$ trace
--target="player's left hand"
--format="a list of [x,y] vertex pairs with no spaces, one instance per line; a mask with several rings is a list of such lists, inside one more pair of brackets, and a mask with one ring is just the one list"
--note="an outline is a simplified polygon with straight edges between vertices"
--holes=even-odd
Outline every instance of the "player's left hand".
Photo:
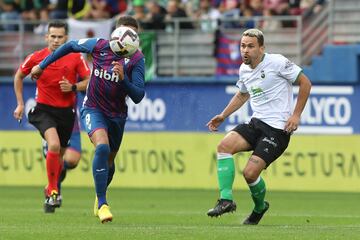
[[39,78],[43,71],[40,67],[41,66],[37,65],[33,67],[31,71],[31,79],[35,81],[36,80]]
[[119,76],[119,80],[122,81],[124,79],[124,75],[123,66],[122,64],[116,61],[113,61],[112,63],[114,67],[113,68],[113,73],[117,74]]
[[287,121],[284,129],[287,133],[291,134],[295,131],[297,130],[300,120],[300,117],[296,115],[292,115]]
[[206,124],[211,132],[213,132],[218,131],[218,127],[223,123],[225,119],[223,115],[221,114],[214,116],[207,124]]
[[72,85],[69,81],[69,80],[64,77],[63,77],[61,81],[59,81],[60,88],[62,92],[71,92],[72,90]]

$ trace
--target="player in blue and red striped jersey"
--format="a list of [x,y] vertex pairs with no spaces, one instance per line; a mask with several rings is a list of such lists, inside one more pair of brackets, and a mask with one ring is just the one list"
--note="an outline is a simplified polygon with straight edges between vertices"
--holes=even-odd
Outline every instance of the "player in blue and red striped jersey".
[[[81,111],[81,116],[89,136],[95,147],[95,152],[93,162],[93,174],[98,205],[95,213],[99,218],[102,223],[112,221],[112,216],[106,198],[107,187],[111,180],[115,170],[114,159],[120,146],[127,116],[127,111],[126,98],[129,97],[137,104],[142,100],[145,94],[144,86],[145,82],[145,62],[143,55],[139,49],[131,56],[127,58],[118,55],[111,48],[109,42],[111,40],[91,38],[93,39],[83,39],[76,41],[71,41],[65,44],[38,65],[32,69],[32,77],[36,79],[49,64],[71,52],[82,52],[91,54],[93,58],[93,69]],[[131,28],[136,32],[138,28],[138,23],[134,18],[127,16],[123,16],[118,21],[117,26],[126,26]]]
[[[36,82],[37,88],[36,105],[28,114],[29,122],[37,128],[43,138],[47,141],[49,146],[46,158],[46,167],[48,179],[48,184],[45,190],[46,199],[44,205],[45,212],[53,213],[56,207],[60,207],[58,183],[58,177],[62,168],[62,158],[66,148],[73,128],[75,113],[73,107],[75,103],[75,90],[85,90],[89,79],[90,69],[80,53],[73,53],[58,61],[50,65],[40,78]],[[14,117],[20,121],[24,112],[23,87],[23,80],[31,71],[32,67],[40,63],[41,61],[66,42],[68,29],[67,24],[62,22],[51,22],[48,27],[48,31],[45,38],[48,46],[27,56],[17,71],[14,78],[14,86],[17,102],[17,106],[14,112]],[[82,81],[76,82],[79,76]]]

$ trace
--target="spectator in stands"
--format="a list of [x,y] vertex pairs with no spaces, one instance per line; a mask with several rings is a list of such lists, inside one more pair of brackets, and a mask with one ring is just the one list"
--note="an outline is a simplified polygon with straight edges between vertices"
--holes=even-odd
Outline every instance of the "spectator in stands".
[[119,14],[123,14],[126,12],[128,4],[127,5],[127,0],[106,0],[107,5],[106,6],[107,10],[110,14],[110,17],[113,17]]
[[134,0],[133,3],[133,12],[132,17],[133,17],[140,23],[141,27],[145,21],[146,16],[145,11],[145,5],[144,0]]
[[130,16],[136,19],[139,24],[139,30],[144,29],[142,28],[147,28],[147,23],[145,7],[145,0],[131,0],[126,11],[126,15]]
[[53,9],[50,13],[50,18],[53,19],[64,19],[68,18],[81,19],[85,18],[86,15],[87,17],[89,10],[90,12],[91,6],[89,0],[57,0],[57,2],[55,5],[51,5],[52,9]]
[[91,8],[87,13],[84,18],[95,19],[107,19],[112,17],[117,14],[118,14],[118,1],[116,0],[90,0]]
[[41,24],[34,28],[34,32],[38,34],[44,34],[47,30],[47,23],[49,18],[48,13],[48,3],[50,3],[46,0],[19,0],[21,12],[22,19],[26,21],[28,20],[33,21],[40,20]]
[[195,19],[200,21],[200,26],[201,30],[206,32],[216,30],[218,25],[218,21],[221,16],[221,14],[219,10],[211,6],[211,0],[200,0],[199,7],[198,11],[194,14],[195,18]]
[[250,0],[249,5],[249,6],[252,10],[253,16],[262,16],[263,12],[263,1],[261,0]]
[[241,23],[241,25],[242,27],[247,29],[250,28],[254,28],[255,26],[255,22],[253,18],[253,10],[249,7],[244,7],[242,12],[241,16],[245,18],[246,20]]
[[165,8],[158,3],[157,2],[156,0],[151,0],[146,3],[146,7],[148,11],[148,13],[146,17],[147,25],[146,25],[148,29],[165,29],[165,17],[167,13]]
[[[285,16],[290,14],[289,9],[289,1],[287,0],[265,0],[264,3],[264,13],[268,16],[275,16],[273,15]],[[294,21],[284,20],[282,21],[281,22],[281,26],[284,27],[294,27],[295,24]],[[271,27],[276,27],[277,23],[276,22],[269,19],[268,20],[270,21],[268,25],[269,28],[271,24],[272,25],[274,25]]]
[[[3,21],[10,20],[16,20],[20,19],[19,6],[15,0],[3,0],[5,1],[0,1],[1,16],[1,20]],[[1,27],[6,31],[13,31],[17,30],[17,24],[3,24]]]
[[313,13],[317,13],[320,12],[323,7],[329,0],[316,0],[315,5],[313,9]]
[[[184,19],[188,17],[185,11],[179,6],[177,1],[175,0],[169,0],[167,6],[167,14],[165,18],[166,21],[170,21],[169,22],[167,26],[169,29],[174,28],[174,25],[172,21],[178,18]],[[181,21],[180,24],[180,29],[192,29],[193,27],[192,23],[188,21]]]
[[264,9],[269,10],[271,10],[271,12],[268,12],[267,10],[266,14],[271,15],[288,15],[289,5],[288,0],[264,0],[263,7],[264,5]]
[[301,8],[303,12],[307,11],[315,4],[316,0],[301,0],[300,4],[300,8]]
[[327,1],[328,0],[302,0],[300,6],[304,15],[304,17],[308,17],[321,11],[321,10],[323,6]]
[[262,22],[261,27],[262,28],[268,30],[274,30],[278,29],[282,27],[281,22],[271,17],[276,15],[276,13],[274,9],[266,9],[266,7],[263,11],[263,16],[266,17],[268,17]]
[[221,17],[222,19],[226,19],[222,22],[222,26],[226,28],[240,28],[240,23],[238,20],[241,14],[240,7],[241,6],[239,0],[229,0],[222,2],[219,7],[220,8],[222,12]]
[[155,0],[159,5],[165,8],[166,8],[167,4],[168,4],[168,0]]
[[164,30],[165,28],[165,17],[167,13],[165,8],[160,5],[156,0],[151,0],[146,3],[146,7],[148,11],[145,22],[146,22],[143,27],[146,29]]
[[289,14],[292,15],[301,15],[302,13],[302,11],[300,7],[301,0],[288,0],[289,8]]
[[194,18],[194,14],[195,14],[198,8],[199,2],[199,0],[181,0],[179,6],[185,11],[187,16],[190,18]]
[[50,12],[49,15],[50,19],[64,19],[68,18],[68,0],[56,0],[55,2],[51,2],[49,5]]

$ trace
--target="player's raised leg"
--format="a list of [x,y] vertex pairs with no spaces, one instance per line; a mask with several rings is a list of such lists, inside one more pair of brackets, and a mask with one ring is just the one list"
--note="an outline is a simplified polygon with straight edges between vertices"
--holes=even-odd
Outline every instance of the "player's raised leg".
[[218,178],[220,194],[220,198],[214,208],[210,209],[206,214],[210,217],[216,217],[220,216],[225,213],[236,211],[236,204],[233,199],[233,195],[232,188],[234,182],[235,176],[235,170],[233,154],[242,151],[251,149],[251,147],[247,141],[238,133],[234,131],[230,131],[223,139],[220,143],[217,148],[218,156],[217,154]]
[[236,204],[233,200],[232,188],[235,176],[235,170],[234,163],[233,154],[241,150],[250,148],[250,145],[237,133],[231,130],[224,138],[220,143],[217,148],[217,163],[218,181],[220,193],[220,198],[217,202],[214,208],[210,209],[207,213],[208,216],[213,217],[221,216],[222,214],[235,211],[236,209]]
[[236,210],[236,205],[234,201],[233,202],[232,188],[235,176],[234,164],[234,160],[232,154],[222,153],[218,152],[217,157],[217,165],[218,181],[220,193],[220,198],[217,202],[214,208],[210,209],[207,214],[208,216],[212,217],[216,217],[228,212],[232,212]]

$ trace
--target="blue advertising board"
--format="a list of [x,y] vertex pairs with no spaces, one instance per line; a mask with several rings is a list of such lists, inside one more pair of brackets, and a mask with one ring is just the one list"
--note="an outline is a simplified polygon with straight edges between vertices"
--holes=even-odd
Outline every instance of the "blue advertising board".
[[[236,85],[220,84],[169,83],[165,84],[148,83],[146,87],[146,96],[140,104],[135,104],[128,100],[128,120],[126,127],[127,131],[174,131],[189,132],[208,131],[206,124],[213,116],[221,112],[237,90]],[[313,134],[360,134],[360,119],[359,111],[355,111],[357,105],[360,101],[360,86],[313,86],[311,95],[302,115],[301,125],[296,133]],[[34,129],[27,121],[25,116],[21,125],[13,118],[13,112],[16,106],[16,102],[13,85],[3,83],[0,87],[0,113],[1,119],[0,130],[30,130]],[[218,130],[223,131],[228,131],[238,124],[250,120],[251,114],[250,104],[246,103],[243,107],[228,118]],[[28,112],[35,103],[34,97],[35,93],[35,85],[31,83],[25,83],[24,90],[25,111]],[[295,100],[298,88],[294,86]],[[80,107],[82,97],[78,100]]]

